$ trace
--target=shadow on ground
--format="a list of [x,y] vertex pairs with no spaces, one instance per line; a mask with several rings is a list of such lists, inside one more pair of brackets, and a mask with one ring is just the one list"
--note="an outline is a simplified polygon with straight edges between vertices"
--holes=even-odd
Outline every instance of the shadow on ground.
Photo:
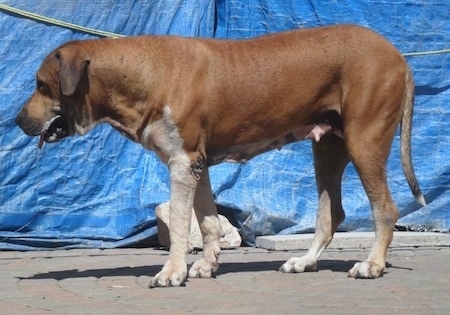
[[[161,265],[153,265],[151,266],[123,267],[81,270],[76,269],[53,271],[42,273],[38,273],[29,277],[19,277],[20,280],[26,279],[31,280],[36,279],[50,279],[61,280],[73,278],[82,278],[93,277],[98,278],[112,276],[132,276],[136,277],[145,276],[152,276],[159,272],[163,266]],[[277,271],[285,261],[266,261],[262,262],[251,262],[221,263],[218,274],[223,274],[245,272]],[[347,261],[337,260],[324,260],[319,262],[316,271],[329,270],[333,272],[347,272],[357,261],[351,260]]]

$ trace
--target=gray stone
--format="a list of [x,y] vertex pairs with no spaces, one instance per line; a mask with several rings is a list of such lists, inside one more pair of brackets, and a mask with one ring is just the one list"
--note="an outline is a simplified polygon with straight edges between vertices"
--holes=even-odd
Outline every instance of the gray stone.
[[[450,246],[450,234],[427,232],[394,232],[394,237],[390,247],[431,246]],[[256,246],[262,248],[273,250],[299,250],[308,249],[312,242],[313,234],[299,234],[297,235],[282,235],[260,236],[256,238]],[[375,238],[375,232],[346,232],[344,233],[335,233],[334,238],[328,247],[329,249],[372,248]]]

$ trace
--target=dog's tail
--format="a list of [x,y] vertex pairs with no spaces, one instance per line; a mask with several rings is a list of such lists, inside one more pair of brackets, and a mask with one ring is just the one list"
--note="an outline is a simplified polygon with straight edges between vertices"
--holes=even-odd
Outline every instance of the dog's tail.
[[411,156],[411,130],[414,101],[414,83],[411,71],[408,69],[406,77],[406,90],[404,102],[404,110],[401,122],[401,130],[400,141],[402,166],[408,183],[415,198],[420,205],[425,206],[426,202],[424,197],[421,191],[413,168]]

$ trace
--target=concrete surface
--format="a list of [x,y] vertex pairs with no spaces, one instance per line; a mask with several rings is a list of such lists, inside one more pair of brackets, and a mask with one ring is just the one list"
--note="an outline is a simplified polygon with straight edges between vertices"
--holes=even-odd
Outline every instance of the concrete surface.
[[[364,260],[368,254],[367,249],[329,249],[324,252],[317,271],[300,274],[284,274],[277,271],[281,264],[290,257],[302,255],[305,251],[272,251],[256,248],[244,248],[222,251],[220,273],[215,279],[190,279],[184,287],[147,289],[151,276],[158,272],[167,258],[168,252],[160,249],[64,250],[33,252],[20,252],[6,251],[0,252],[0,314],[202,314],[433,314],[450,314],[450,250],[449,246],[421,247],[412,246],[390,248],[388,259],[390,266],[383,277],[375,280],[357,280],[347,277],[347,272],[357,260]],[[188,262],[193,262],[202,256],[191,254]]]

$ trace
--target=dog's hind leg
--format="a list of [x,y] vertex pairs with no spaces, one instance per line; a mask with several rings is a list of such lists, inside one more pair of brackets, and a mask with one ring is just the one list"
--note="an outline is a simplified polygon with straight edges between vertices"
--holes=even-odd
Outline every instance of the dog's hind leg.
[[[375,226],[375,242],[369,255],[366,261],[355,264],[353,268],[349,271],[349,276],[356,278],[377,278],[382,276],[385,266],[387,251],[393,237],[393,232],[398,216],[398,211],[393,201],[387,184],[386,171],[386,163],[394,131],[385,128],[385,136],[377,138],[365,139],[361,132],[358,141],[359,149],[355,149],[354,143],[349,148],[349,154],[362,182],[371,205],[373,219]],[[372,131],[368,131],[368,126],[365,126],[366,130],[366,135],[371,134],[373,135]]]
[[291,258],[281,266],[280,271],[285,272],[301,272],[315,270],[319,258],[322,252],[332,240],[335,231],[340,223],[344,220],[345,216],[341,201],[341,181],[344,170],[349,161],[344,142],[342,138],[332,134],[324,137],[318,142],[313,142],[313,149],[316,177],[319,199],[319,205],[317,214],[315,235],[311,246],[305,255],[299,258],[295,257]]
[[214,277],[218,268],[218,262],[220,251],[220,245],[219,241],[223,234],[212,192],[211,187],[208,168],[205,167],[200,176],[194,200],[194,208],[203,238],[203,258],[195,262],[190,268],[188,276],[192,278],[209,278]]

